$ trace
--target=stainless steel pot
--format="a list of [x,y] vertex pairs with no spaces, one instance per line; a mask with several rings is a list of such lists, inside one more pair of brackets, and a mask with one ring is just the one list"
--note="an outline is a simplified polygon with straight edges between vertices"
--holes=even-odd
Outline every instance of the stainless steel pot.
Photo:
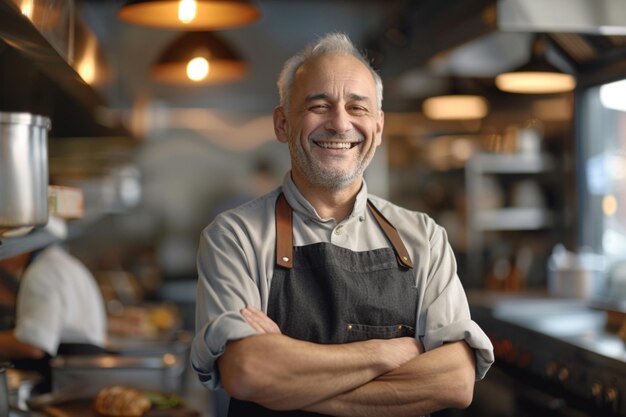
[[47,201],[48,185],[48,160],[47,133],[50,127],[50,120],[46,117],[24,113],[0,113],[0,236],[5,230],[43,225],[48,222],[48,205]]

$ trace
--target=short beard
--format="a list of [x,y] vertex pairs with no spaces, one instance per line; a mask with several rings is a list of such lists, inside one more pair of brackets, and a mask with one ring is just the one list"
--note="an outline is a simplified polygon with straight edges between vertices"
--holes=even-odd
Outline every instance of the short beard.
[[[338,191],[348,186],[361,177],[373,157],[374,149],[369,150],[367,155],[357,161],[354,169],[350,172],[330,169],[319,161],[312,158],[304,152],[303,147],[299,144],[298,139],[289,132],[289,140],[288,144],[293,161],[292,163],[300,169],[310,183],[316,186],[332,191]],[[343,141],[356,139],[363,142],[363,135],[357,131],[346,135],[323,132],[309,137],[310,141],[336,139],[339,141]]]

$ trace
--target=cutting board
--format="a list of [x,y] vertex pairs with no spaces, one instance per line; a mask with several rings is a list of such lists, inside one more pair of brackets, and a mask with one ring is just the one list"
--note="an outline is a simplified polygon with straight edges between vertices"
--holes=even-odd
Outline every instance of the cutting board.
[[[52,406],[43,406],[40,411],[51,417],[102,417],[92,409],[92,400],[88,399],[81,399],[68,401]],[[145,413],[142,417],[198,417],[202,416],[199,412],[188,407],[183,406],[169,409],[152,409]]]

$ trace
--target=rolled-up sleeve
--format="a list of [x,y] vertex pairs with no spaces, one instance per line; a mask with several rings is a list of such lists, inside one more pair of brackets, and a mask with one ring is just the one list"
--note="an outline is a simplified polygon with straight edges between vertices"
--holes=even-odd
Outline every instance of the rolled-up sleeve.
[[191,363],[201,382],[209,389],[222,388],[216,361],[223,354],[228,341],[244,338],[256,333],[247,323],[240,314],[240,310],[248,305],[260,306],[259,292],[251,273],[246,257],[245,250],[234,232],[223,225],[211,225],[204,230],[201,236],[197,260],[198,274],[198,283],[196,301],[196,333],[191,348]]
[[191,357],[192,365],[203,385],[210,389],[217,389],[221,387],[219,375],[216,364],[217,359],[224,353],[226,343],[231,340],[236,340],[255,334],[254,330],[237,315],[226,313],[209,323],[206,323],[198,332],[192,343]]
[[452,250],[448,244],[445,232],[442,228],[438,227],[431,238],[431,256],[428,274],[428,283],[424,297],[423,326],[424,332],[422,339],[425,350],[429,350],[439,347],[444,343],[463,340],[475,351],[476,359],[476,380],[483,379],[494,360],[493,347],[491,341],[481,328],[471,318],[466,295],[456,271],[456,263]]

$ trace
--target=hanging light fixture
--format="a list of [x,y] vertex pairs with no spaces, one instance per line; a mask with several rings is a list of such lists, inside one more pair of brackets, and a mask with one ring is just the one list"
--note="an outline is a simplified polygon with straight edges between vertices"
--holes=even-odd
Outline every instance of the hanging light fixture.
[[213,32],[187,32],[174,41],[162,54],[152,68],[151,73],[152,79],[158,82],[170,84],[189,85],[212,84],[231,82],[242,78],[248,71],[247,65],[226,41]]
[[532,43],[531,52],[531,57],[528,63],[513,71],[506,73],[499,74],[495,79],[496,86],[501,90],[506,92],[526,94],[547,94],[568,92],[573,90],[576,86],[576,79],[571,75],[563,72],[547,61],[545,56],[546,44],[545,38],[541,35],[536,35]]
[[200,30],[215,30],[243,26],[254,22],[259,19],[260,15],[259,9],[247,0],[129,0],[118,12],[118,17],[122,20],[132,24],[169,29]]
[[425,115],[429,118],[435,120],[472,120],[484,118],[488,112],[488,102],[484,97],[475,95],[445,95],[427,98],[423,104],[423,110]]
[[451,89],[452,93],[443,95],[430,97],[424,100],[422,107],[424,114],[429,118],[435,120],[476,120],[484,118],[488,114],[489,108],[488,101],[482,96],[474,94],[467,94],[468,86],[461,86],[462,80],[455,77],[450,78]]

